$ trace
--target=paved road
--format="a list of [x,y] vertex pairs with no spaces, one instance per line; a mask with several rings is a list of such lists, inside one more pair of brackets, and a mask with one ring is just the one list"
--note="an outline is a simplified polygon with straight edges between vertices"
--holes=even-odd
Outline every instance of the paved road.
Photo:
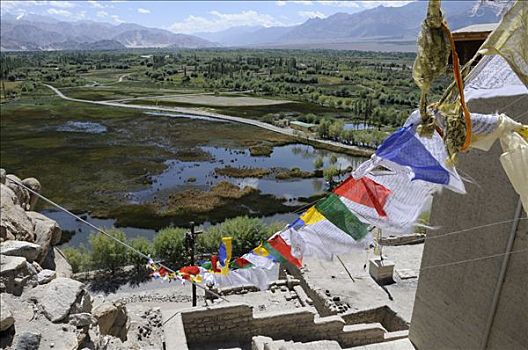
[[358,155],[369,156],[373,153],[373,151],[360,148],[356,146],[348,145],[333,141],[327,140],[316,139],[296,130],[289,128],[283,128],[259,121],[251,119],[225,115],[217,113],[205,111],[195,108],[173,107],[163,107],[147,105],[131,105],[110,101],[100,101],[79,99],[66,96],[59,89],[47,84],[43,84],[53,91],[61,98],[68,101],[101,105],[114,107],[147,110],[162,111],[201,116],[205,116],[211,118],[239,123],[251,125],[285,135],[309,141],[332,146],[353,152]]

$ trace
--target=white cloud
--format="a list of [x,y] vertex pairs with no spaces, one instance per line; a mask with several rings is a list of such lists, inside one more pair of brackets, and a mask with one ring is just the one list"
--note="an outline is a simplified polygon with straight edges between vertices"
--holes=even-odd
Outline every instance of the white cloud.
[[265,27],[285,25],[271,15],[259,13],[253,10],[249,10],[238,13],[222,13],[218,11],[212,11],[208,13],[212,16],[208,18],[190,15],[182,21],[173,23],[169,28],[173,32],[181,33],[210,32],[220,31],[235,26],[253,26],[260,25]]
[[51,8],[47,10],[47,12],[48,14],[60,16],[65,17],[72,17],[73,15],[70,11],[61,9]]
[[291,0],[279,0],[275,2],[277,6],[284,6],[288,3],[293,4],[306,5],[308,6],[313,5],[313,1],[309,1]]
[[36,7],[47,6],[47,7],[63,9],[72,8],[76,6],[75,4],[69,1],[18,1],[0,0],[0,9],[2,13],[7,12],[24,12],[23,8]]
[[108,6],[100,2],[93,0],[89,0],[87,1],[92,7],[102,9],[102,8],[106,8]]
[[398,7],[403,6],[411,2],[416,1],[414,0],[401,1],[397,0],[390,0],[378,1],[374,0],[370,1],[331,1],[321,0],[317,2],[322,5],[334,7],[349,8],[374,8],[382,5],[386,7]]
[[65,9],[66,8],[73,8],[75,5],[72,3],[68,1],[50,1],[49,0],[48,5],[53,7]]
[[112,15],[111,17],[113,22],[117,24],[118,24],[125,22],[117,15]]
[[142,8],[138,8],[137,11],[138,13],[143,14],[150,14],[151,12],[150,10]]
[[97,11],[96,16],[102,18],[107,17],[109,16],[108,12],[104,11]]
[[304,18],[326,18],[327,16],[323,13],[319,11],[300,11],[299,10],[298,15]]
[[360,5],[355,1],[318,1],[319,4],[327,6],[336,7],[356,8],[360,8]]

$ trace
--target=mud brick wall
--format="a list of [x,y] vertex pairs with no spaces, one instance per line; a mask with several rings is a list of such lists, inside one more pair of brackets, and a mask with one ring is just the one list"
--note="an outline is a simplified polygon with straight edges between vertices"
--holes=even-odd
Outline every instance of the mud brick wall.
[[254,315],[251,306],[243,304],[231,304],[208,309],[204,308],[181,312],[181,317],[188,345],[208,343],[218,343],[235,340],[242,342],[250,342],[252,337],[256,335],[268,336],[274,339],[292,340],[298,342],[314,341],[324,339],[338,341],[343,347],[348,347],[384,341],[388,333],[379,323],[346,325],[344,319],[338,316],[318,317],[312,310],[305,308],[276,312],[261,313]]

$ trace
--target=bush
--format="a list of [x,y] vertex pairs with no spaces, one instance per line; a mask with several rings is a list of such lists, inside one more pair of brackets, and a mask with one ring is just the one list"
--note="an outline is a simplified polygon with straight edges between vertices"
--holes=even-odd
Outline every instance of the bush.
[[[93,267],[101,269],[107,269],[113,272],[118,268],[125,265],[128,259],[128,252],[126,247],[107,236],[102,234],[90,234],[89,241],[91,246]],[[121,241],[126,241],[126,237],[123,231],[115,229],[105,230],[110,235]]]
[[[143,254],[153,256],[153,249],[152,245],[150,241],[143,237],[138,237],[133,239],[128,242],[131,246],[139,251]],[[144,269],[148,261],[143,257],[139,255],[134,251],[128,250],[128,263],[136,266],[137,271],[139,272]]]
[[164,261],[167,265],[177,267],[185,265],[189,259],[185,245],[185,234],[188,230],[181,228],[166,228],[159,231],[154,240],[153,244],[153,248],[156,256]]
[[72,268],[72,272],[75,273],[84,271],[88,271],[91,267],[92,264],[90,255],[84,247],[77,248],[71,247],[65,247],[62,251],[66,258],[66,259]]
[[319,157],[314,160],[314,167],[317,169],[321,169],[323,167],[324,163],[322,158],[320,157]]
[[255,218],[250,218],[246,216],[242,216],[227,220],[220,224],[211,227],[203,234],[198,237],[201,250],[206,253],[217,254],[222,237],[229,236],[233,237],[233,257],[238,257],[248,252],[257,246],[271,235],[268,228],[261,219]]

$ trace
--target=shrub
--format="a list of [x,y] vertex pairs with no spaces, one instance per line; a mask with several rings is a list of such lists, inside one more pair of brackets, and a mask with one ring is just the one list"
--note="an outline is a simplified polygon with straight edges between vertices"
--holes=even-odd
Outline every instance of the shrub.
[[[113,239],[102,234],[90,234],[89,241],[91,246],[93,267],[101,269],[107,269],[113,272],[118,268],[126,264],[128,259],[128,254],[127,249],[124,245],[120,244]],[[121,241],[126,241],[126,237],[123,231],[115,229],[110,229],[105,231],[113,237]]]
[[[138,237],[133,239],[128,242],[131,246],[139,251],[143,254],[153,256],[153,249],[152,245],[150,241],[143,237]],[[138,272],[142,271],[145,267],[147,263],[146,259],[133,251],[129,250],[128,253],[128,263],[134,265]]]
[[320,157],[319,157],[314,160],[314,166],[317,170],[318,169],[322,168],[324,163],[322,158]]
[[188,230],[181,228],[166,228],[159,231],[154,240],[153,244],[153,248],[156,256],[166,262],[168,266],[180,267],[187,263],[188,260],[188,256],[185,245],[185,234]]
[[255,218],[250,218],[246,216],[242,216],[229,219],[220,224],[215,225],[209,228],[206,233],[199,236],[200,250],[207,253],[216,254],[222,237],[229,236],[233,237],[233,256],[238,257],[248,252],[271,235],[268,229],[261,219]]
[[72,272],[75,273],[84,271],[88,271],[91,267],[91,259],[90,255],[84,247],[77,248],[71,247],[67,247],[61,250],[64,255],[65,255],[66,259],[72,268]]

